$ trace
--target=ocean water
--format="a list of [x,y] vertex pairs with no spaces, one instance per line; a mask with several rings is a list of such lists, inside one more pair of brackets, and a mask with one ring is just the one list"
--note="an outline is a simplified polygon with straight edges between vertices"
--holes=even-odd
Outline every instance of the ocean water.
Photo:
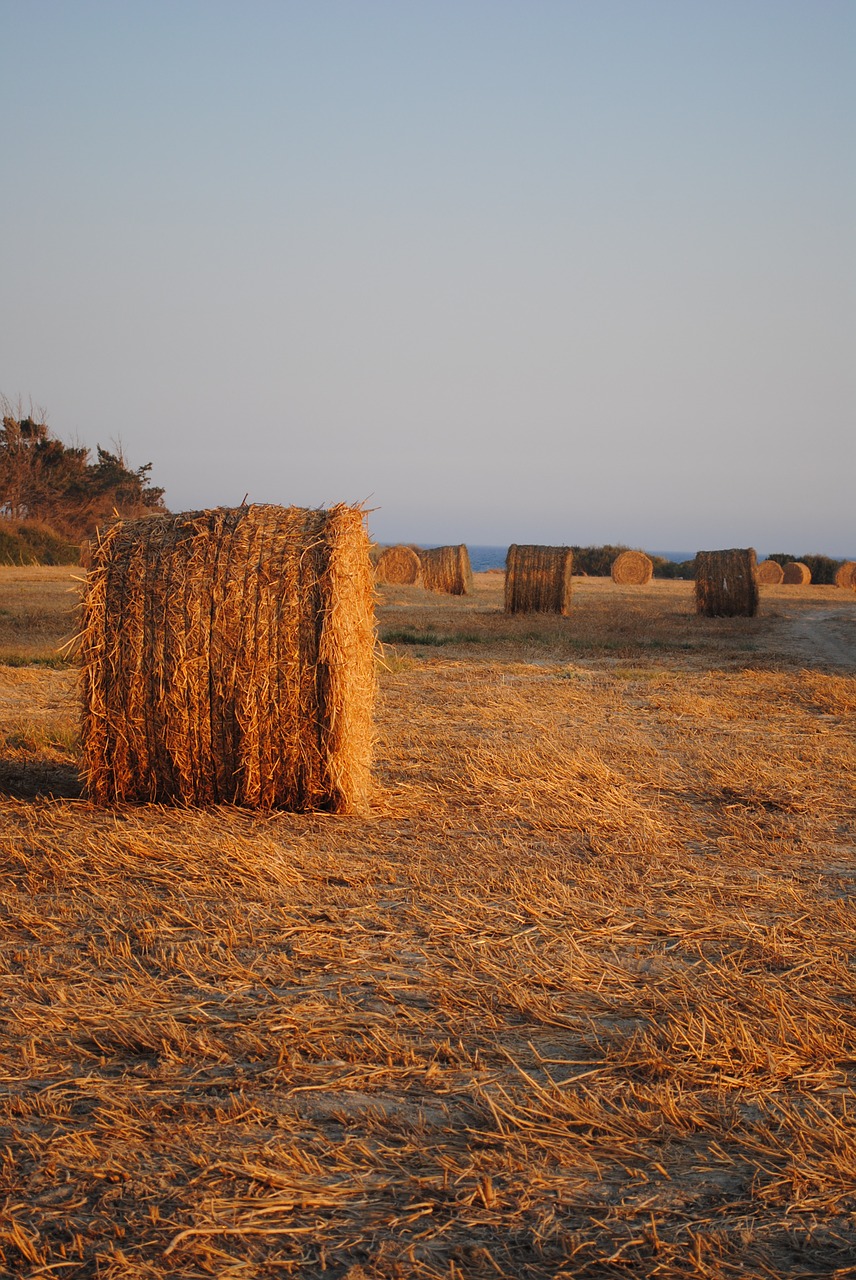
[[[508,546],[488,546],[467,544],[472,568],[474,572],[483,572],[490,569],[504,569],[507,555]],[[680,563],[692,558],[696,552],[654,551],[650,553]]]

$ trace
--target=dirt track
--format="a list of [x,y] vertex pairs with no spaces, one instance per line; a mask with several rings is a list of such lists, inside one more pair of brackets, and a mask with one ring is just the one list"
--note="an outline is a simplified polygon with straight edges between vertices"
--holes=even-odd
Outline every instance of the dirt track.
[[788,620],[787,627],[787,644],[795,654],[808,660],[810,665],[832,665],[856,671],[856,611],[852,607],[843,609],[834,608],[816,609]]

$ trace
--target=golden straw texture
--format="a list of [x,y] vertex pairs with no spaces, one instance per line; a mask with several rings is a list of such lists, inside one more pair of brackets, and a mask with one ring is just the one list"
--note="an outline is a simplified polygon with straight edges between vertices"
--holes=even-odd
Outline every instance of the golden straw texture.
[[427,590],[455,595],[466,595],[471,594],[473,587],[472,571],[467,547],[463,544],[454,546],[443,546],[419,552],[422,568],[423,584]]
[[769,585],[777,585],[782,583],[784,574],[782,566],[775,560],[768,559],[761,562],[757,569],[758,582]]
[[784,566],[782,583],[789,585],[808,585],[811,581],[811,572],[808,566],[802,562],[789,562]]
[[644,585],[650,582],[653,575],[653,565],[651,560],[644,552],[629,550],[621,553],[612,564],[611,575],[613,581],[622,585]]
[[406,545],[399,545],[386,548],[379,557],[375,569],[376,581],[396,585],[416,585],[421,577],[421,564],[419,554],[412,548]]
[[755,616],[758,609],[759,597],[757,577],[756,554],[753,548],[698,552],[695,559],[696,570],[695,593],[697,613],[707,616]]
[[83,778],[89,796],[102,805],[127,800],[205,805],[227,802],[251,807],[343,811],[358,805],[367,792],[371,757],[374,668],[373,587],[362,511],[342,505],[325,510],[253,506],[115,523],[100,540],[87,581],[81,637]]
[[505,612],[510,613],[537,612],[568,615],[571,605],[573,553],[570,548],[514,544],[508,548],[506,563],[505,594]]
[[835,575],[835,584],[840,587],[856,589],[856,562],[852,561],[844,561],[838,569]]

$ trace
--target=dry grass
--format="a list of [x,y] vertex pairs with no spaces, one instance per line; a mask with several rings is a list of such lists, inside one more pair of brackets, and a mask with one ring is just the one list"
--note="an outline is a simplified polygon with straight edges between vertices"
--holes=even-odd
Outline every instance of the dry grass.
[[856,1263],[852,1224],[856,1154],[853,935],[856,600],[834,587],[764,588],[758,618],[696,617],[691,583],[655,582],[643,593],[598,580],[577,580],[571,618],[505,616],[501,578],[477,574],[472,598],[428,597],[416,588],[381,588],[381,628],[416,639],[388,646],[381,671],[377,796],[364,818],[130,807],[101,812],[74,796],[74,672],[0,669],[2,746],[3,984],[9,1016],[2,1052],[2,1263],[8,1275],[164,1279],[168,1277],[527,1277],[845,1277]]

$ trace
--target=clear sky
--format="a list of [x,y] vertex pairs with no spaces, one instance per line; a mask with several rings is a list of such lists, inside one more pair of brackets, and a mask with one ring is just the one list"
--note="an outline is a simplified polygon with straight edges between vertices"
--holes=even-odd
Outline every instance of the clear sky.
[[149,462],[172,510],[254,501],[306,505],[366,501],[380,541],[602,543],[693,551],[726,546],[856,556],[856,220],[856,4],[851,0],[64,0],[0,0],[0,393],[44,408],[52,430],[67,442],[121,444],[131,466]]

